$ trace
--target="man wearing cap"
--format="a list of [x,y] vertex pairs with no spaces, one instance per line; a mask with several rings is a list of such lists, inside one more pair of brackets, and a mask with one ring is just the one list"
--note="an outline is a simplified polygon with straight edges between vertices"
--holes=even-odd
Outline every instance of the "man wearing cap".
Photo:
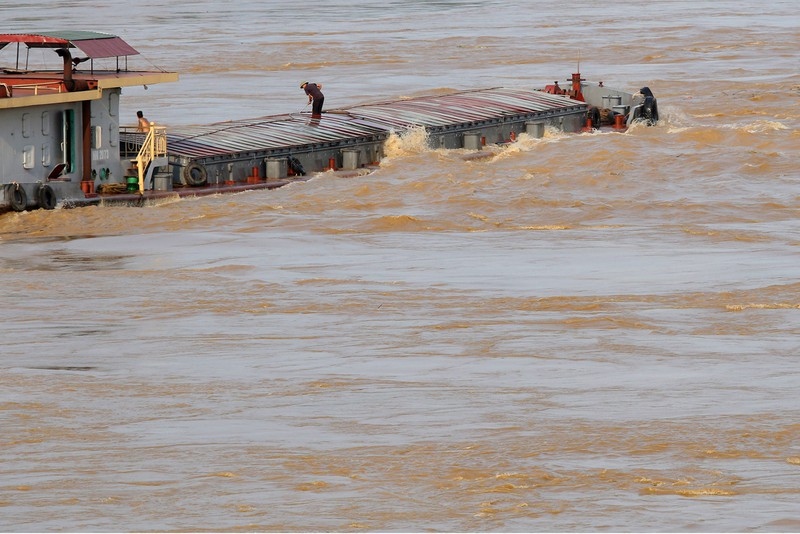
[[312,119],[320,119],[321,117],[322,109],[324,101],[324,94],[321,92],[322,84],[310,83],[305,81],[301,83],[300,88],[303,89],[308,96],[308,102],[313,103],[312,108]]

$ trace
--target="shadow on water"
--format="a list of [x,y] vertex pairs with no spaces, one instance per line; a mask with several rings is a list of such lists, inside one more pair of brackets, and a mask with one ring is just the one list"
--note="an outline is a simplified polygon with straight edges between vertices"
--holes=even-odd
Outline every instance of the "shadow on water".
[[120,255],[78,253],[61,249],[49,251],[32,257],[5,258],[0,261],[0,268],[15,270],[54,271],[112,271],[126,269],[125,261],[132,256]]
[[83,372],[95,370],[98,368],[90,366],[36,366],[34,367],[28,367],[26,368],[36,370],[59,371],[70,371]]

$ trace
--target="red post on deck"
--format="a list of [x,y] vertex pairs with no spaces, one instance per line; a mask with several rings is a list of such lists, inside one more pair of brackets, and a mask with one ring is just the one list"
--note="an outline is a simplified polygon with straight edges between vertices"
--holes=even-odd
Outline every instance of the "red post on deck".
[[581,101],[585,101],[581,89],[581,83],[582,79],[580,73],[573,73],[571,78],[572,86],[572,90],[570,94],[571,98]]
[[251,175],[247,177],[247,183],[250,184],[256,184],[260,182],[261,181],[260,177],[259,168],[258,166],[253,166],[251,171]]

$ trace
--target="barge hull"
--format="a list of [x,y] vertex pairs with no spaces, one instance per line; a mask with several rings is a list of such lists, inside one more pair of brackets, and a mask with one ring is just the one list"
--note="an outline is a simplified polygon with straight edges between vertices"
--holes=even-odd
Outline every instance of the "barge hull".
[[585,103],[535,90],[494,88],[364,105],[328,111],[318,120],[305,113],[266,117],[170,130],[168,134],[168,157],[171,180],[176,185],[230,185],[255,182],[255,178],[269,182],[329,170],[352,170],[376,165],[384,155],[384,144],[391,134],[402,134],[413,129],[424,128],[430,148],[481,150],[484,145],[510,142],[523,132],[539,137],[547,126],[568,132],[579,132],[585,125],[588,107]]

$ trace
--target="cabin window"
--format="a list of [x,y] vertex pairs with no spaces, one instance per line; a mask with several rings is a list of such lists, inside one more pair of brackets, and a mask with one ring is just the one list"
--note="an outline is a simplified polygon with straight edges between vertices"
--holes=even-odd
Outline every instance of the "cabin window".
[[50,136],[50,116],[48,111],[43,112],[41,117],[42,121],[42,134],[46,136]]
[[22,118],[22,137],[27,138],[31,136],[31,122],[30,113],[23,113]]
[[35,164],[35,147],[32,145],[26,145],[23,150],[23,160],[22,164],[24,169],[32,169]]
[[50,143],[44,143],[41,148],[42,156],[41,161],[42,159],[42,167],[49,167],[51,164]]

